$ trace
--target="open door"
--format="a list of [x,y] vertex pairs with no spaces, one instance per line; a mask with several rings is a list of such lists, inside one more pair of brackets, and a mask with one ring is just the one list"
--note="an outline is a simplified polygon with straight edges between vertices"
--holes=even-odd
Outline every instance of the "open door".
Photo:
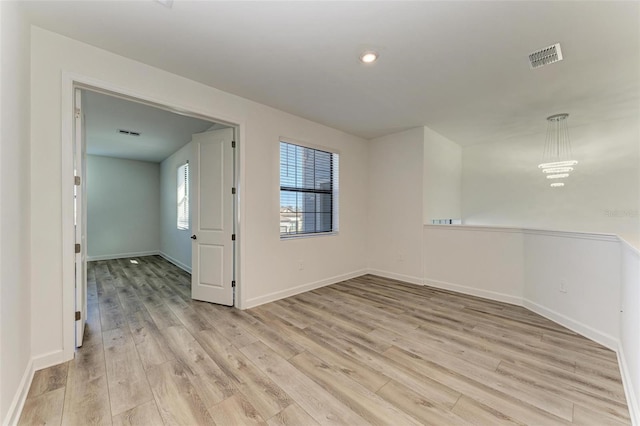
[[230,306],[234,304],[233,264],[235,234],[233,230],[233,217],[235,192],[234,185],[234,154],[233,129],[229,128],[192,135],[193,149],[193,161],[189,164],[191,187],[192,233],[192,299],[200,300]]
[[75,172],[74,193],[74,218],[76,247],[75,252],[75,317],[76,347],[82,347],[87,308],[86,285],[87,268],[86,261],[86,185],[84,181],[86,174],[86,150],[84,120],[82,109],[82,93],[80,89],[75,89],[74,96],[74,168]]

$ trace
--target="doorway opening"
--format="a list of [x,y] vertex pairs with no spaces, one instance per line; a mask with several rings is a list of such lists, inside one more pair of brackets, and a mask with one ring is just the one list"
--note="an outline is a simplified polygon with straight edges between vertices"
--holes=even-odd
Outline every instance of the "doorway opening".
[[231,306],[236,306],[237,258],[237,169],[236,140],[238,125],[92,86],[73,82],[73,138],[74,205],[73,236],[75,243],[75,347],[81,346],[87,309],[87,262],[111,259],[128,259],[133,265],[141,256],[158,255],[191,274],[191,298]]

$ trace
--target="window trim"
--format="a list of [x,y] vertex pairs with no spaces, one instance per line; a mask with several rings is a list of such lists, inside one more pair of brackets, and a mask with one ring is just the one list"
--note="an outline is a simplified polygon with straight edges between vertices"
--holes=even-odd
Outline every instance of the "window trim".
[[[282,189],[281,182],[280,168],[281,154],[281,143],[285,143],[332,154],[337,162],[336,170],[332,174],[332,231],[289,234],[283,234],[279,232],[280,240],[292,240],[304,238],[313,238],[331,236],[335,236],[339,234],[339,210],[340,192],[339,187],[340,177],[340,162],[341,152],[337,149],[301,141],[283,136],[279,136],[277,143],[278,179],[278,202],[280,210],[280,198]],[[315,191],[308,191],[316,193]]]
[[[190,208],[190,172],[189,161],[187,160],[183,163],[181,162],[176,169],[176,225],[178,231],[187,231],[191,229],[190,216],[191,213]],[[180,215],[180,207],[181,201],[178,197],[179,186],[178,183],[181,175],[180,170],[186,166],[185,192],[186,206],[186,211],[187,215],[186,220],[186,226],[181,226]]]

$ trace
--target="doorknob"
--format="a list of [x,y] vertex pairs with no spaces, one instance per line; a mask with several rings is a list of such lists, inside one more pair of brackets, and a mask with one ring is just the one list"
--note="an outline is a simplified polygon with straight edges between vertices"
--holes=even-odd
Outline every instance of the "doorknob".
[[197,237],[195,234],[190,237],[190,238],[194,240],[198,239],[197,238]]

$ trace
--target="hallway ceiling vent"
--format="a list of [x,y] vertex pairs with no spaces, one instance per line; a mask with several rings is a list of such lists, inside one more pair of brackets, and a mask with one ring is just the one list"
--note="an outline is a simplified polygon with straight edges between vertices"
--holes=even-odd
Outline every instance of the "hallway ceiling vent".
[[531,69],[537,68],[553,63],[560,61],[563,59],[560,43],[557,43],[553,45],[539,50],[529,54],[530,65]]
[[122,129],[118,129],[118,133],[126,135],[135,136],[140,136],[140,132],[133,131]]

